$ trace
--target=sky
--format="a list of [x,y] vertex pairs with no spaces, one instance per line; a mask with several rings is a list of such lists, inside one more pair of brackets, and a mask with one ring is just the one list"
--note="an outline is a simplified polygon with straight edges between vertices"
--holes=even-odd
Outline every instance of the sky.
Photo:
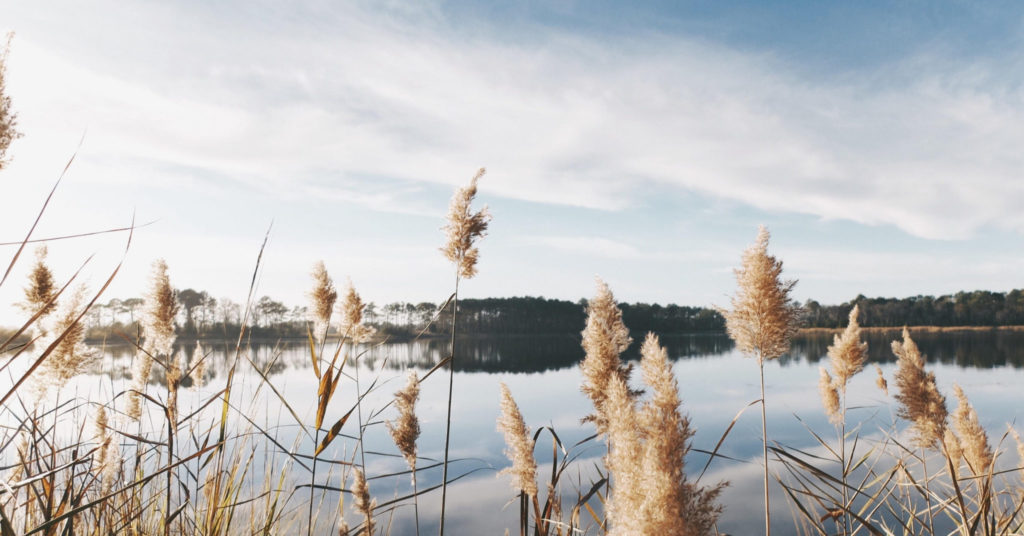
[[[781,258],[797,299],[839,304],[858,295],[895,297],[1024,287],[1024,179],[1024,54],[1024,5],[1011,2],[846,2],[576,1],[480,2],[58,1],[44,3],[0,0],[0,31],[14,31],[6,80],[23,136],[10,147],[12,162],[0,175],[5,201],[0,220],[4,243],[22,239],[68,160],[74,157],[34,236],[47,237],[139,225],[127,249],[125,232],[50,243],[50,264],[63,281],[90,257],[81,279],[97,290],[123,258],[125,262],[102,299],[142,295],[153,259],[166,258],[173,285],[244,300],[264,237],[270,230],[256,291],[294,305],[305,303],[312,264],[321,258],[338,284],[350,279],[366,301],[443,301],[453,289],[454,269],[439,253],[451,193],[486,166],[475,206],[488,205],[494,221],[480,244],[479,275],[460,286],[463,297],[536,296],[574,300],[593,294],[595,275],[607,280],[619,300],[725,306],[736,285],[732,273],[762,223],[773,232],[769,251]],[[19,301],[28,255],[0,289],[0,303]],[[0,246],[8,260],[15,247]]]

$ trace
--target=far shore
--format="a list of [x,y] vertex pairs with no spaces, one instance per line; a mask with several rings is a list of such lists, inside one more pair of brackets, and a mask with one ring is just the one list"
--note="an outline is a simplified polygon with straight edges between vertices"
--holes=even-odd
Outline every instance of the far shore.
[[[912,326],[905,326],[911,332],[925,333],[940,332],[988,331],[1024,331],[1024,325],[992,326]],[[862,326],[860,331],[867,332],[877,332],[881,333],[888,332],[901,332],[904,328],[904,326],[896,326],[878,327],[880,326],[866,327]],[[846,328],[809,327],[800,329],[800,333],[839,333]]]

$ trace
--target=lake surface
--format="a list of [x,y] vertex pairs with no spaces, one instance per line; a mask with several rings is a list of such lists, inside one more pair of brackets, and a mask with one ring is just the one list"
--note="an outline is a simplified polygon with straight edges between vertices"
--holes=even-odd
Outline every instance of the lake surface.
[[[447,526],[451,534],[502,534],[507,526],[515,534],[519,507],[507,477],[496,477],[497,471],[509,464],[503,453],[504,442],[495,425],[499,410],[499,382],[508,384],[530,428],[553,427],[567,448],[593,434],[592,426],[579,421],[593,410],[580,391],[579,361],[583,356],[578,336],[524,338],[468,338],[458,341],[452,416],[452,457],[459,459],[449,470],[450,475],[467,475],[449,487]],[[995,441],[1024,408],[1024,331],[966,331],[914,334],[953,410],[952,383],[957,382],[966,392]],[[757,362],[739,355],[725,335],[663,336],[680,388],[684,408],[697,432],[693,444],[696,449],[711,450],[737,413],[760,396]],[[325,418],[325,428],[354,406],[357,376],[362,389],[376,385],[363,401],[362,416],[367,422],[365,457],[369,475],[386,475],[406,468],[381,421],[395,418],[395,410],[387,406],[394,392],[405,384],[405,368],[424,373],[450,352],[447,340],[427,340],[360,348],[363,357],[345,369],[352,376],[343,380]],[[251,422],[272,433],[289,449],[298,436],[298,452],[310,453],[313,448],[273,392],[263,386],[252,365],[265,369],[272,383],[309,427],[313,421],[317,384],[306,343],[253,344],[243,350],[233,402]],[[808,334],[798,337],[790,354],[765,366],[770,440],[790,447],[809,449],[817,444],[806,427],[829,439],[837,437],[822,410],[817,388],[818,376],[832,335]],[[731,482],[720,498],[725,506],[718,529],[735,535],[762,531],[760,414],[756,405],[745,411],[718,451],[730,459],[715,459],[701,482]],[[895,405],[875,384],[875,373],[871,365],[849,385],[850,421],[862,422],[861,437],[877,437],[892,427]],[[424,466],[443,457],[447,371],[439,371],[424,382],[418,409],[422,432],[418,449]],[[107,346],[97,373],[74,379],[62,392],[104,401],[125,388],[133,353],[129,346]],[[181,405],[195,404],[224,387],[225,374],[235,354],[233,343],[204,344],[211,363],[205,387],[182,394]],[[578,456],[563,481],[588,490],[604,453],[603,441],[589,441],[574,451]],[[868,333],[870,356],[891,380],[896,361],[889,348],[897,334]],[[380,504],[409,491],[408,476],[373,479],[369,488]],[[773,531],[795,535],[793,517],[781,492],[773,494]],[[420,524],[427,534],[437,529],[440,491],[420,498]],[[411,505],[393,510],[392,535],[414,534]],[[542,483],[550,474],[551,435],[541,434],[536,451]],[[325,458],[354,459],[354,441],[341,437],[325,454]],[[440,483],[440,468],[422,471],[419,478],[420,489]],[[698,475],[708,456],[694,451],[688,459],[688,474]],[[256,450],[257,467],[265,466],[275,450],[267,445]],[[309,472],[293,467],[291,485],[308,483]],[[340,487],[340,479],[319,469],[318,483]],[[576,495],[572,487],[563,488],[565,512],[571,508]],[[343,430],[353,435],[357,429],[355,415]],[[243,430],[248,423],[237,413],[231,419]],[[298,505],[306,500],[307,488],[291,499]],[[331,523],[334,514],[328,505],[321,517]],[[179,346],[191,357],[195,346],[190,342]],[[328,491],[327,505],[337,504],[337,494]],[[637,341],[626,355],[636,359]],[[156,377],[149,388],[159,393]]]

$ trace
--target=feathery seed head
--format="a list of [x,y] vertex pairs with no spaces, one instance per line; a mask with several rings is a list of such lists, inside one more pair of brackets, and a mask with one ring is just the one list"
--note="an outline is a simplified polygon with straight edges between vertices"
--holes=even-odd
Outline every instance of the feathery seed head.
[[926,448],[934,447],[944,436],[948,413],[945,403],[945,398],[939,391],[936,385],[934,373],[924,371],[924,360],[915,342],[911,339],[908,330],[904,328],[902,342],[893,340],[892,349],[898,360],[898,368],[895,375],[898,393],[894,396],[899,404],[897,415],[910,422],[914,431],[915,443],[919,446]]
[[84,344],[85,326],[77,320],[81,314],[86,291],[84,286],[79,286],[72,293],[69,299],[63,302],[56,314],[54,323],[44,336],[37,341],[37,347],[43,349],[48,348],[62,335],[61,339],[46,358],[43,365],[43,371],[40,377],[54,385],[61,386],[69,380],[87,370],[100,357],[98,352]]
[[613,483],[612,494],[605,503],[610,535],[656,534],[682,536],[711,534],[721,510],[715,501],[724,483],[711,487],[700,487],[685,475],[685,461],[693,434],[689,420],[681,411],[678,385],[670,366],[666,351],[660,345],[656,336],[649,334],[641,348],[641,368],[645,383],[652,389],[651,397],[637,408],[636,394],[629,390],[625,377],[611,372],[605,385],[604,411],[607,419],[607,436],[608,451],[605,462]]
[[534,447],[534,442],[517,405],[506,384],[501,383],[501,414],[498,421],[498,430],[503,432],[507,448],[505,452],[513,465],[503,470],[498,474],[508,474],[513,477],[512,484],[513,488],[532,497],[537,497],[536,473],[537,467],[533,453]]
[[371,499],[364,473],[360,469],[356,468],[352,491],[354,498],[354,503],[356,510],[364,515],[365,520],[362,533],[363,536],[373,536],[375,525],[373,517],[373,511],[376,506],[376,500]]
[[166,406],[170,421],[176,423],[177,421],[177,407],[178,393],[184,369],[184,365],[182,353],[180,350],[174,359],[168,359],[165,373],[165,377],[168,394]]
[[682,413],[678,385],[666,352],[653,333],[649,333],[641,349],[641,370],[644,381],[650,388],[652,395],[639,409],[636,419],[642,439],[640,467],[642,489],[632,490],[643,497],[640,514],[644,521],[643,534],[711,534],[721,509],[713,503],[720,487],[701,488],[687,478],[685,471],[685,457],[690,450],[690,442],[694,433],[691,427],[689,418]]
[[603,405],[607,397],[607,387],[612,377],[618,377],[628,382],[629,368],[621,363],[620,354],[628,348],[632,341],[628,330],[622,321],[622,315],[608,286],[604,281],[597,279],[597,291],[595,297],[588,303],[587,310],[588,315],[586,326],[582,334],[582,344],[587,357],[580,363],[584,380],[581,389],[593,402],[595,409],[594,420],[600,433],[606,432],[607,418]]
[[987,474],[993,462],[993,455],[986,432],[980,424],[977,413],[970,403],[962,389],[959,385],[954,384],[954,392],[958,400],[958,405],[953,415],[953,422],[957,431],[963,451],[963,455],[975,476]]
[[[1018,432],[1013,427],[1008,425],[1009,432],[1015,440],[1018,458],[1018,467],[1024,467],[1024,440]],[[1024,470],[1022,470],[1020,476],[1021,481],[1024,482]]]
[[309,295],[311,300],[310,314],[315,325],[314,335],[320,340],[325,337],[330,321],[330,319],[338,294],[322,260],[317,262],[313,267],[312,276],[314,283]]
[[168,267],[164,259],[158,259],[153,264],[149,290],[146,296],[141,322],[147,350],[159,356],[168,356],[172,354],[174,341],[176,337],[174,330],[174,319],[178,311],[179,306],[176,293],[171,286],[167,272]]
[[607,516],[611,535],[638,534],[646,534],[647,519],[644,518],[644,499],[647,493],[643,468],[643,455],[642,430],[639,424],[635,403],[624,380],[617,375],[612,375],[608,378],[606,399],[604,403],[607,420],[607,434],[608,452],[606,458],[606,465],[613,482],[613,491],[607,502]]
[[141,416],[142,409],[140,393],[145,391],[148,384],[151,373],[153,362],[152,355],[141,351],[136,357],[134,361],[132,372],[131,390],[128,394],[126,413],[131,419],[138,420]]
[[830,421],[834,424],[838,424],[843,421],[840,406],[839,394],[836,387],[836,383],[824,367],[820,367],[819,391],[825,411],[828,416]]
[[861,342],[861,331],[857,319],[859,308],[855,305],[849,315],[849,324],[841,335],[835,336],[833,345],[828,348],[828,354],[830,358],[832,370],[838,389],[844,393],[850,378],[862,370],[867,357],[867,342]]
[[205,351],[200,341],[197,341],[193,355],[193,359],[197,361],[190,375],[193,381],[192,386],[194,388],[200,388],[205,385],[207,364],[206,355]]
[[373,327],[363,324],[362,319],[363,312],[366,306],[352,284],[351,280],[348,280],[344,292],[343,300],[339,305],[339,314],[340,318],[338,330],[341,335],[349,337],[353,343],[361,343],[369,341],[375,332]]
[[415,406],[419,397],[420,383],[415,371],[411,371],[408,376],[408,381],[404,388],[395,393],[395,404],[399,412],[399,418],[395,422],[388,421],[386,425],[395,443],[405,458],[410,468],[415,470],[416,466],[417,446],[416,442],[420,434],[419,422],[415,412]]
[[98,448],[94,470],[98,471],[100,476],[101,491],[105,494],[110,489],[116,474],[117,466],[115,462],[117,458],[116,453],[117,448],[108,429],[108,418],[105,407],[101,405],[97,410],[95,421],[95,438]]
[[731,301],[731,310],[723,311],[729,335],[736,343],[741,352],[755,356],[760,360],[778,358],[789,350],[791,338],[798,331],[802,309],[790,296],[796,280],[782,280],[782,262],[766,252],[770,235],[767,229],[762,225],[755,243],[743,253],[741,267],[735,270],[737,290]]
[[468,186],[457,189],[451,200],[446,224],[443,228],[446,235],[446,243],[441,249],[446,258],[455,264],[460,277],[468,279],[474,277],[477,271],[476,266],[479,253],[474,244],[477,239],[485,236],[491,217],[486,206],[476,213],[470,212],[470,206],[477,192],[477,182],[485,172],[485,168],[480,168]]
[[11,100],[6,91],[6,64],[13,33],[8,33],[5,44],[0,52],[0,171],[4,168],[10,160],[7,155],[7,151],[11,143],[22,135],[16,129],[16,115],[11,106]]
[[880,366],[876,365],[875,366],[877,373],[876,382],[876,386],[888,397],[888,384],[885,378],[882,370]]
[[51,313],[57,305],[53,299],[56,293],[57,289],[52,272],[45,263],[48,252],[46,245],[39,245],[35,251],[35,262],[29,276],[29,285],[24,289],[25,297],[25,302],[20,305],[22,309],[33,315],[38,311],[43,310],[42,318]]
[[953,468],[954,476],[959,478],[960,472],[961,461],[963,457],[963,451],[961,442],[953,430],[947,427],[945,430],[943,438],[943,445],[946,453]]

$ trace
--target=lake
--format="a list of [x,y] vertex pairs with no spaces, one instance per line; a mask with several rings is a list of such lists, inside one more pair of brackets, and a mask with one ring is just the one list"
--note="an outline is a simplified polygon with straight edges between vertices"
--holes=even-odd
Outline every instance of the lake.
[[[459,460],[449,468],[449,476],[466,475],[448,488],[447,528],[451,534],[502,534],[505,528],[517,532],[518,506],[507,476],[496,477],[497,471],[510,464],[503,454],[504,442],[495,425],[499,412],[499,382],[507,383],[530,428],[553,427],[566,449],[593,434],[593,426],[579,421],[593,410],[580,389],[579,361],[583,355],[577,335],[522,338],[460,338],[456,357],[451,456]],[[968,394],[995,443],[1024,407],[1024,331],[916,332],[915,337],[953,410],[952,383],[957,382]],[[697,431],[693,448],[710,451],[738,412],[760,397],[757,362],[740,355],[725,335],[695,334],[663,337],[679,384],[684,409]],[[298,436],[298,452],[310,453],[312,445],[271,390],[263,386],[252,365],[259,366],[308,427],[313,421],[317,382],[312,370],[308,345],[301,341],[272,344],[252,344],[244,349],[232,398],[238,412],[230,417],[240,430],[252,427],[245,419],[274,435],[281,445],[290,449]],[[405,368],[424,373],[449,352],[447,340],[425,340],[363,347],[356,365],[350,365],[324,420],[326,427],[354,406],[357,375],[362,389],[375,385],[362,403],[362,418],[369,422],[364,445],[368,476],[386,475],[406,468],[382,422],[396,416],[388,402],[405,381]],[[832,335],[815,333],[799,335],[789,355],[765,364],[769,439],[790,448],[813,449],[817,444],[808,428],[835,442],[836,432],[823,412],[817,389],[818,376]],[[756,405],[743,412],[701,482],[730,481],[721,498],[725,508],[718,527],[723,533],[748,534],[762,530],[760,414]],[[878,438],[893,426],[894,401],[875,386],[875,371],[871,365],[849,383],[850,421],[860,422],[862,439]],[[102,346],[103,357],[96,373],[76,378],[61,389],[61,398],[72,395],[104,401],[125,388],[134,354],[129,345]],[[423,466],[443,457],[447,371],[439,371],[424,382],[417,411],[423,431],[418,444]],[[563,480],[564,511],[570,510],[577,494],[572,485],[586,491],[597,477],[605,443],[593,439],[571,452],[577,456]],[[181,394],[182,411],[221,390],[234,353],[234,343],[204,343],[210,364],[205,387]],[[891,384],[895,361],[889,345],[898,333],[866,333],[871,361],[880,364]],[[408,475],[370,480],[370,491],[380,504],[409,491]],[[782,493],[773,492],[773,533],[796,534],[793,515]],[[437,531],[440,490],[420,497],[420,525],[425,534]],[[395,535],[414,534],[412,505],[398,508],[381,519]],[[552,435],[542,433],[536,449],[541,483],[551,474]],[[257,467],[273,467],[284,460],[265,439],[254,451]],[[352,460],[356,454],[351,438],[341,437],[322,457]],[[338,495],[328,491],[320,522],[334,522]],[[689,475],[699,474],[709,456],[693,451],[687,461]],[[440,483],[440,468],[420,472],[420,489]],[[323,464],[318,471],[318,483],[340,487],[337,471],[328,476]],[[308,483],[309,472],[293,467],[288,486]],[[306,504],[308,488],[301,488],[291,500],[293,506]],[[357,433],[355,414],[342,432]],[[191,357],[195,346],[189,342],[178,346]],[[154,394],[162,391],[155,375],[149,387]],[[636,340],[625,357],[636,358]],[[202,417],[212,424],[216,410]],[[159,430],[159,415],[148,416]],[[354,526],[359,520],[349,511],[347,517]],[[1007,463],[1019,463],[1011,452]]]

